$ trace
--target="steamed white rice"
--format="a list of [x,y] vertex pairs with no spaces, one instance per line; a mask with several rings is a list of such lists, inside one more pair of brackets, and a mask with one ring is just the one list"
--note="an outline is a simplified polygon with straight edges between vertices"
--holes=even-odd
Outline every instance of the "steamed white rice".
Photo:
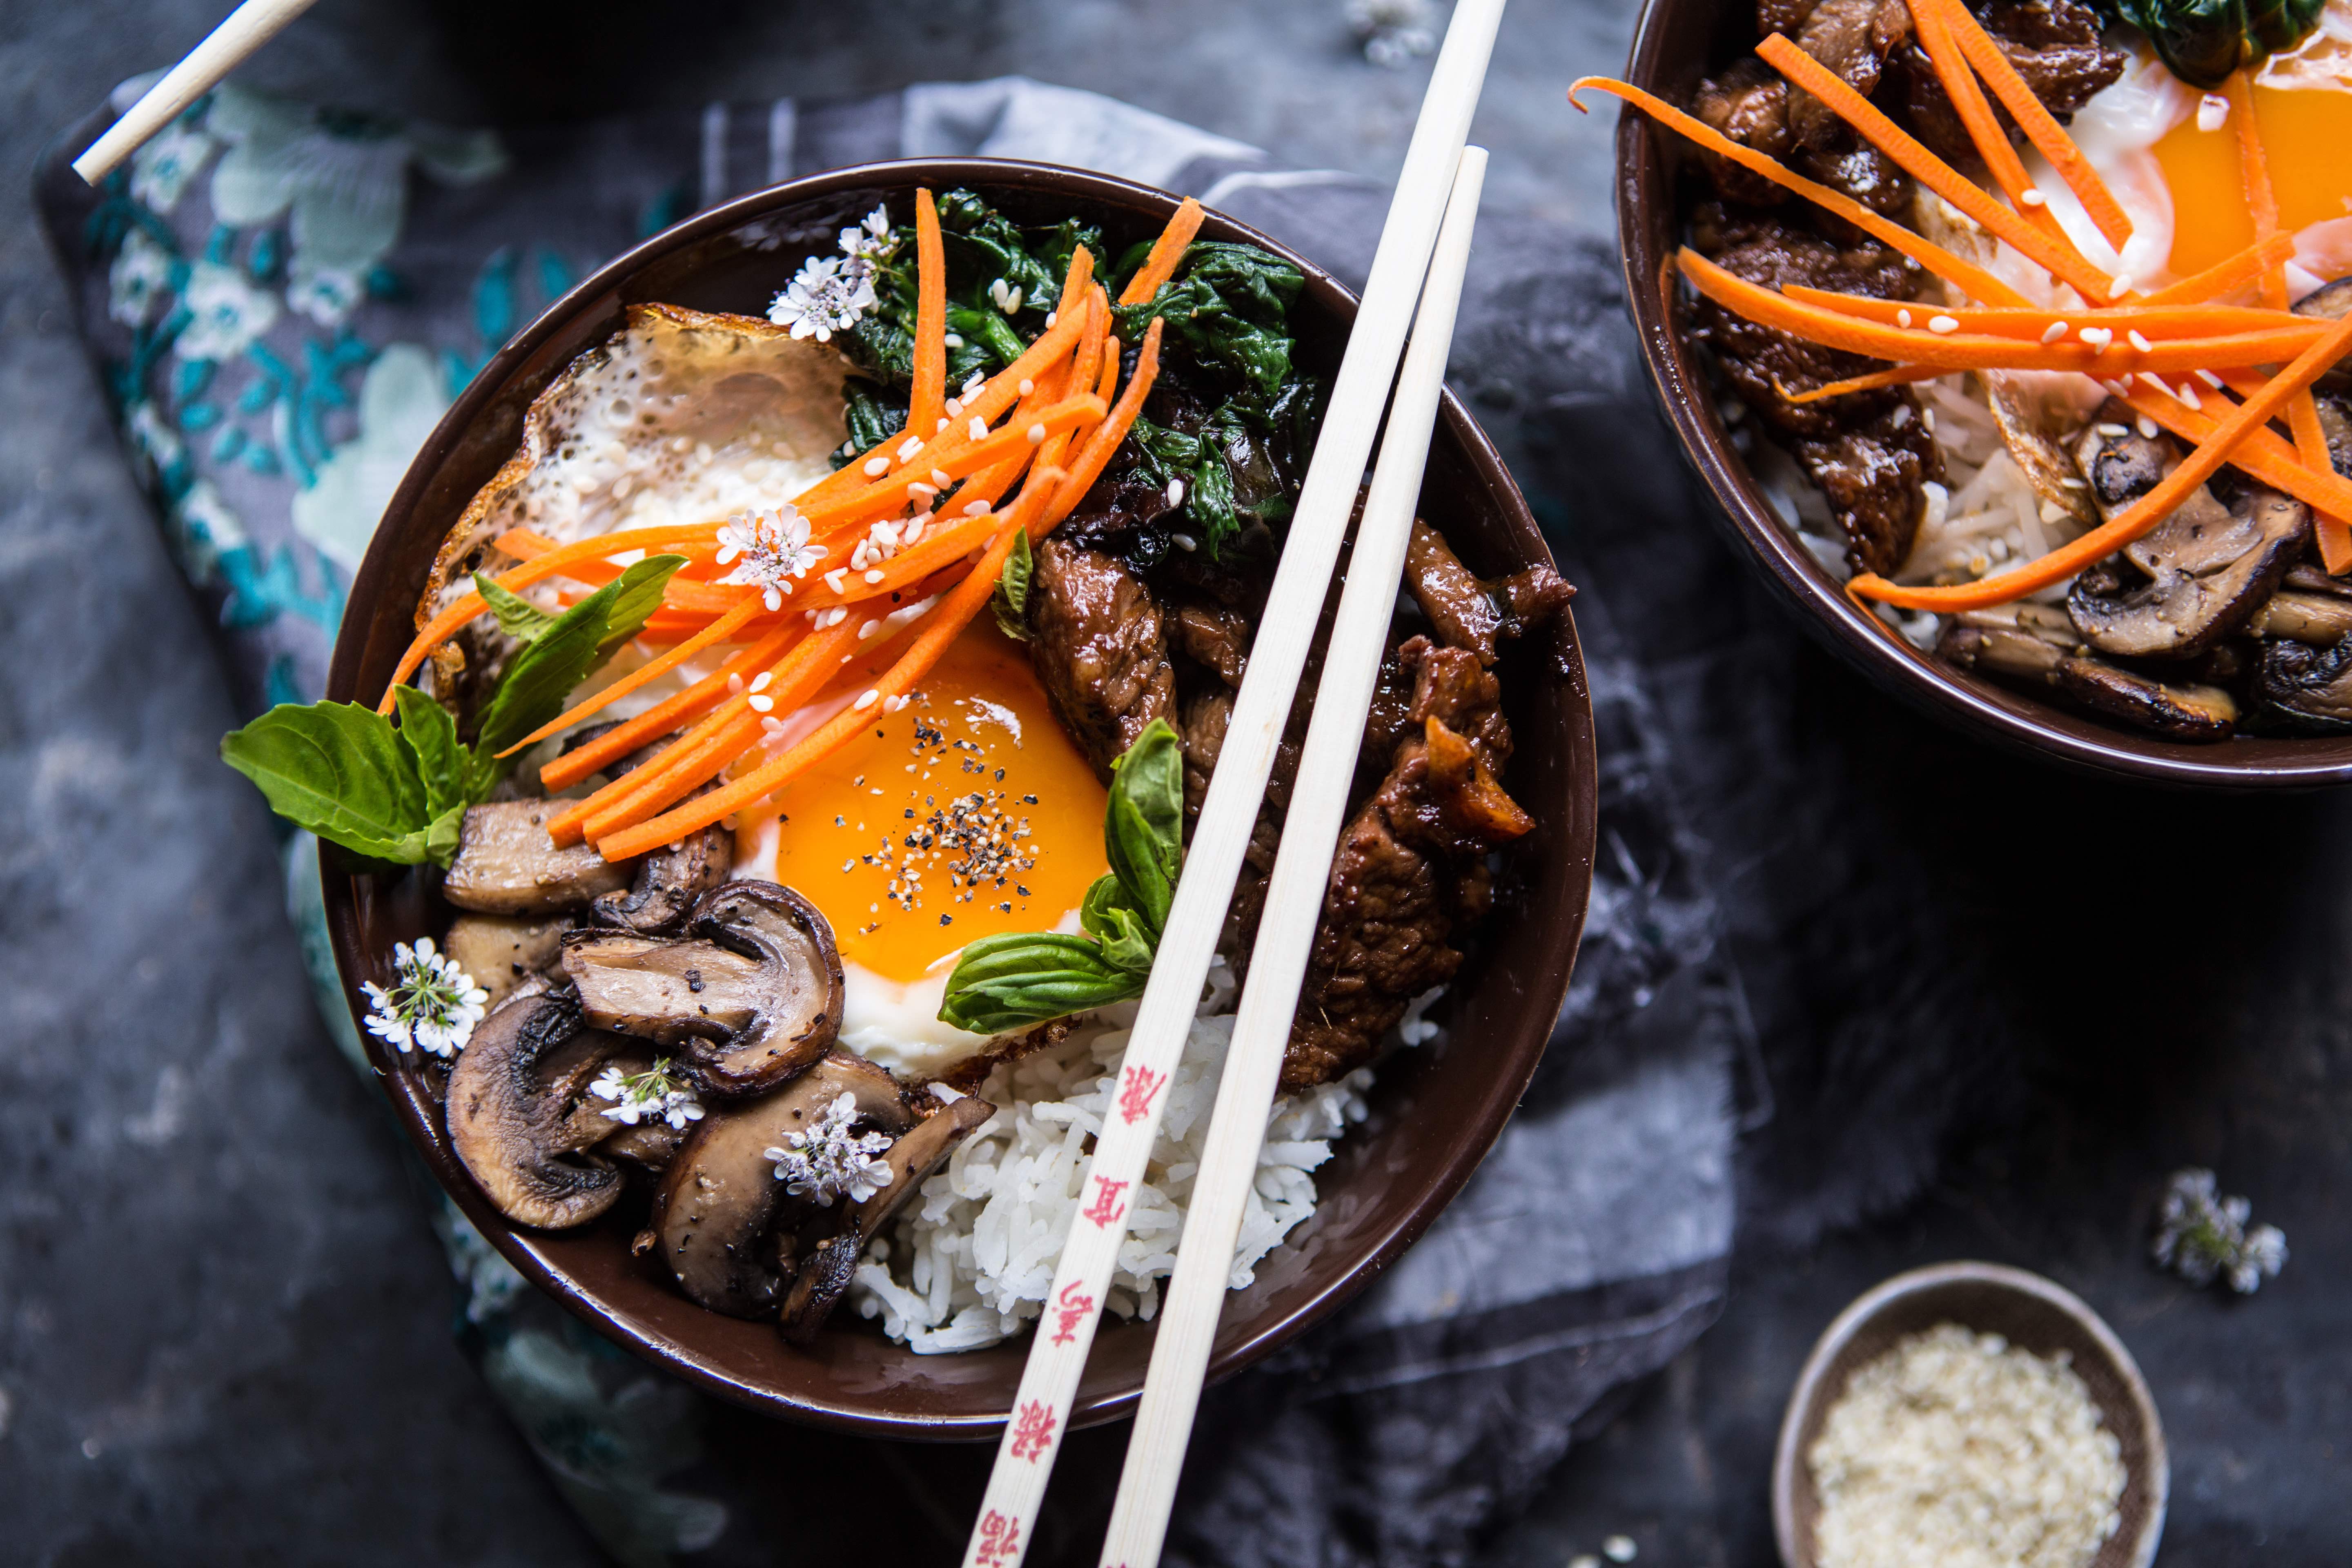
[[[863,1316],[880,1319],[887,1334],[923,1354],[979,1349],[1016,1334],[1042,1313],[1066,1235],[1077,1208],[1129,1035],[1132,1004],[1099,1015],[1059,1045],[996,1068],[977,1092],[1000,1108],[993,1118],[965,1141],[857,1268],[853,1292]],[[1175,1256],[1233,1026],[1230,982],[1216,990],[1192,1027],[1143,1184],[1137,1195],[1106,1306],[1121,1317],[1151,1318]],[[1332,1083],[1275,1102],[1229,1279],[1234,1289],[1250,1285],[1257,1263],[1316,1210],[1314,1171],[1328,1159],[1333,1140],[1363,1117],[1372,1070],[1362,1068]],[[1398,1031],[1406,1043],[1418,1043],[1437,1032],[1421,1015],[1437,993],[1417,1000]]]

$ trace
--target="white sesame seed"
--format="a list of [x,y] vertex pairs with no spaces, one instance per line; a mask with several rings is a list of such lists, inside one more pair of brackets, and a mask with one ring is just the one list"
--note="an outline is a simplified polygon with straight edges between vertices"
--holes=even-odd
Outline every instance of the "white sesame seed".
[[1167,487],[1166,497],[1168,503],[1171,508],[1182,504],[1185,492],[1184,483],[1181,478],[1171,478]]
[[2152,352],[2152,343],[2144,334],[2136,329],[2128,331],[2127,337],[2132,346],[2140,353],[2145,353]]
[[834,607],[826,613],[823,625],[827,628],[838,625],[847,618],[849,612],[846,605]]
[[967,517],[977,517],[991,510],[991,503],[984,500],[976,500],[963,506],[962,514]]
[[2160,428],[2151,418],[2144,415],[2137,420],[2137,427],[2141,436],[2145,438],[2154,440],[2159,434]]
[[2118,398],[2124,398],[2129,396],[2129,387],[2125,382],[2109,379],[2101,380],[2102,385]]
[[1025,397],[1034,394],[1034,381],[1029,378],[1024,378],[1016,384],[1019,395]]
[[2114,335],[2112,329],[2098,327],[2084,327],[2079,330],[2079,337],[2085,343],[2091,346],[2098,353],[2105,353],[2112,342]]
[[762,671],[751,681],[749,689],[755,693],[766,690],[773,681],[773,671]]
[[782,732],[785,727],[782,721],[770,717],[761,719],[761,728],[764,734],[772,737]]
[[2193,385],[2186,383],[2172,390],[2175,396],[2191,409],[2201,411],[2201,401]]
[[2096,434],[2108,438],[2121,438],[2129,433],[2128,426],[2112,422],[2100,422],[2095,427]]
[[976,442],[985,438],[989,432],[985,421],[977,416],[973,416],[968,427],[968,434],[971,440]]
[[2228,98],[2220,94],[2207,93],[2200,98],[2195,121],[2200,132],[2209,133],[2220,130],[2227,123],[2231,110],[2231,104]]
[[864,581],[869,584],[877,584],[883,581],[886,574],[878,569],[869,569],[864,573]]
[[2037,189],[2030,188],[2021,193],[2019,199],[2023,205],[2030,207],[2042,207],[2046,203],[2047,197]]
[[946,414],[950,416],[960,416],[962,413],[962,405],[959,398],[951,396],[945,400],[944,407]]
[[2063,476],[2060,480],[2062,487],[2074,490],[2080,490],[2088,489],[2087,482],[2074,476]]
[[935,424],[935,435],[945,432],[950,427],[950,421],[941,416]]
[[1898,430],[1907,426],[1913,417],[1913,409],[1906,404],[1898,405],[1891,417],[1891,423],[1894,428]]
[[1045,326],[1049,329],[1057,324],[1058,310],[1048,312],[1045,318]]
[[1897,325],[1906,329],[1912,326],[1914,318],[1907,308],[1898,308],[1896,314]]
[[898,448],[898,459],[902,462],[908,460],[920,450],[922,444],[919,438],[909,436]]
[[822,574],[829,589],[837,595],[843,592],[847,570],[844,568],[838,568]]
[[2194,373],[2196,376],[2212,389],[2217,391],[2224,389],[2226,384],[2219,375],[2209,370],[2199,370]]
[[964,346],[964,341],[960,334],[949,333],[944,336],[944,346],[950,349],[959,349]]
[[2168,384],[2161,377],[2150,372],[2144,371],[2137,373],[2137,379],[2153,390],[2168,394],[2172,391]]
[[748,705],[753,711],[764,714],[772,711],[774,705],[774,699],[765,695],[754,695],[748,699]]
[[859,629],[858,637],[861,641],[870,639],[881,630],[884,623],[878,618],[864,624]]
[[1179,531],[1170,533],[1171,540],[1178,548],[1188,552],[1197,551],[1198,542],[1190,534]]
[[1928,434],[1933,435],[1936,429],[1937,416],[1934,408],[1923,408],[1921,415],[1922,426]]
[[880,695],[877,689],[869,689],[859,696],[853,704],[854,708],[861,710],[873,705],[878,700]]
[[1025,433],[1028,443],[1033,446],[1041,444],[1046,435],[1046,428],[1043,422],[1032,424]]
[[1959,324],[1955,317],[1939,314],[1930,319],[1928,325],[1930,331],[1939,334],[1945,334],[1956,331]]
[[2053,320],[2042,334],[2041,341],[2045,345],[2054,343],[2063,337],[2070,329],[2069,323],[2063,320]]
[[730,673],[728,678],[728,689],[731,694],[740,695],[745,689],[745,684],[740,673]]
[[909,496],[919,500],[927,500],[938,494],[937,487],[919,481],[910,481],[908,487]]
[[2040,510],[2041,521],[2046,524],[2054,524],[2065,520],[2069,514],[2064,508],[2053,501],[2044,500],[2042,504]]
[[870,477],[880,477],[887,472],[889,466],[887,459],[879,456],[867,460],[862,470]]
[[2127,273],[2118,273],[2110,283],[2109,293],[2110,300],[2121,300],[2130,293],[2135,286],[2134,279]]

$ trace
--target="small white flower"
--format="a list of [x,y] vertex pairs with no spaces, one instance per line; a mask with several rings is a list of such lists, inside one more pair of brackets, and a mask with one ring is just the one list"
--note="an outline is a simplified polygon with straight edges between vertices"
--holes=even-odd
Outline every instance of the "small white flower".
[[839,248],[853,265],[868,267],[886,258],[896,250],[897,242],[885,207],[878,205],[860,224],[840,231]]
[[785,289],[775,297],[768,310],[769,319],[776,324],[789,327],[794,339],[815,338],[819,342],[828,342],[834,331],[846,330],[877,303],[868,268],[861,258],[850,264],[836,258],[814,257],[808,258]]
[[802,578],[826,552],[824,547],[809,543],[809,524],[789,502],[757,513],[735,515],[719,528],[716,563],[721,566],[740,561],[728,574],[717,580],[721,584],[762,587],[765,605],[771,613],[780,609],[782,596],[792,591],[789,580]]
[[2158,1264],[2171,1268],[2193,1285],[2202,1286],[2222,1277],[2237,1293],[2252,1294],[2266,1278],[2277,1275],[2288,1257],[2284,1233],[2269,1224],[2247,1227],[2252,1204],[2242,1196],[2221,1196],[2212,1171],[2189,1167],[2173,1173],[2162,1201],[2152,1254]]
[[395,983],[388,989],[368,982],[361,987],[372,1005],[367,1028],[405,1054],[418,1049],[450,1058],[467,1043],[474,1029],[486,1015],[488,995],[454,961],[437,952],[431,938],[421,938],[413,948],[405,942],[394,945]]
[[887,1162],[879,1158],[893,1141],[882,1133],[853,1133],[849,1130],[857,1114],[855,1096],[845,1092],[808,1128],[786,1135],[784,1147],[768,1147],[763,1155],[774,1163],[776,1179],[787,1183],[787,1192],[795,1196],[813,1196],[826,1206],[845,1193],[852,1202],[863,1203],[892,1181],[892,1173]]
[[631,1125],[665,1120],[673,1130],[682,1130],[703,1116],[704,1110],[688,1086],[672,1074],[670,1058],[659,1058],[649,1070],[636,1075],[625,1075],[618,1065],[608,1065],[591,1087],[593,1094],[616,1103],[600,1112],[609,1120]]
[[173,350],[180,359],[222,361],[235,357],[267,331],[281,312],[276,295],[253,285],[235,268],[201,261],[192,267],[182,300],[192,319],[177,338]]
[[142,228],[132,227],[109,271],[109,315],[123,325],[137,328],[148,320],[159,300],[168,292],[173,263],[170,254]]

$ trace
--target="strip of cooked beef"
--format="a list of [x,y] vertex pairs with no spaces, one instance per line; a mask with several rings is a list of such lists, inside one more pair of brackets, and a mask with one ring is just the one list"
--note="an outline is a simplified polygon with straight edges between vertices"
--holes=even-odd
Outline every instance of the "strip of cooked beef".
[[1450,940],[1457,930],[1485,917],[1492,900],[1486,855],[1528,832],[1533,823],[1499,786],[1494,770],[1508,756],[1508,728],[1499,710],[1500,683],[1470,649],[1439,647],[1417,637],[1399,650],[1400,661],[1417,677],[1412,710],[1421,731],[1400,745],[1386,778],[1342,831],[1285,1060],[1281,1086],[1292,1092],[1336,1079],[1361,1063],[1416,996],[1452,979],[1463,959]]
[[[2047,109],[2063,123],[2123,73],[2128,57],[2103,41],[2100,11],[2083,0],[1991,0],[1978,11],[1978,19]],[[1939,155],[1967,170],[1981,168],[1981,159],[1926,54],[1913,42],[1905,44],[1890,63],[1900,104],[1911,132]],[[2015,140],[2021,135],[1996,100],[1993,110]]]
[[[1792,41],[1866,98],[1876,89],[1887,57],[1912,37],[1911,19],[1906,0],[1819,0],[1809,6],[1791,36]],[[1800,89],[1790,92],[1789,121],[1792,140],[1801,147],[1827,150],[1853,141],[1853,132],[1826,104]]]
[[[1941,457],[1909,387],[1888,388],[1805,405],[1790,404],[1781,395],[1880,369],[1875,361],[1804,342],[1780,330],[1757,324],[1701,298],[1695,308],[1695,335],[1713,351],[1727,383],[1750,410],[1773,429],[1822,489],[1847,541],[1847,557],[1857,569],[1891,574],[1910,553],[1924,481],[1942,479]],[[1899,254],[1868,240],[1843,247],[1777,216],[1737,214],[1706,203],[1694,219],[1694,242],[1727,270],[1773,289],[1793,283],[1885,299],[1914,298],[1919,271]]]
[[[1894,215],[1906,209],[1911,200],[1910,178],[1892,160],[1839,122],[1811,125],[1815,142],[1801,142],[1792,127],[1792,97],[1812,106],[1816,100],[1794,90],[1759,60],[1745,57],[1732,64],[1720,77],[1702,82],[1692,109],[1697,117],[1727,138],[1790,165],[1810,178],[1841,191],[1881,213]],[[1712,153],[1698,154],[1720,195],[1727,202],[1758,207],[1779,205],[1789,195],[1765,178]]]
[[1111,763],[1154,718],[1176,719],[1175,686],[1160,608],[1140,580],[1118,559],[1049,536],[1036,549],[1027,609],[1031,660],[1058,717],[1107,784]]
[[1497,657],[1497,640],[1515,637],[1549,618],[1573,596],[1573,590],[1549,565],[1538,565],[1500,580],[1483,579],[1465,566],[1439,531],[1416,517],[1412,524],[1404,571],[1406,584],[1421,609],[1448,645],[1473,650],[1482,664],[1491,665]]

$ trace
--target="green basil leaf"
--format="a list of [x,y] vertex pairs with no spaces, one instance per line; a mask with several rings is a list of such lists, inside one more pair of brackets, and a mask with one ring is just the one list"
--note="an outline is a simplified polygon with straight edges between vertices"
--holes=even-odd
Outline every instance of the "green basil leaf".
[[457,740],[454,720],[445,707],[413,686],[402,686],[394,690],[398,742],[409,757],[425,795],[427,815],[435,819],[450,809],[472,804],[473,756]]
[[1106,855],[1130,907],[1141,917],[1154,944],[1164,927],[1181,863],[1183,793],[1181,748],[1175,731],[1163,720],[1156,718],[1115,762],[1106,818]]
[[1028,638],[1024,612],[1034,569],[1034,559],[1025,530],[1015,536],[1013,547],[1003,564],[991,605],[999,630],[1013,640],[1024,641]]
[[1081,928],[1097,939],[1105,962],[1118,969],[1149,973],[1156,950],[1156,936],[1131,904],[1117,876],[1106,875],[1089,888],[1080,909]]
[[1140,994],[1147,973],[1121,970],[1106,962],[1097,945],[1086,938],[1061,933],[1006,933],[982,939],[965,949],[950,978],[939,1017],[953,1026],[974,1033],[995,1034],[1084,1011]]
[[514,658],[480,718],[475,747],[485,756],[495,755],[562,714],[573,689],[619,642],[635,634],[659,602],[663,588],[685,558],[668,555],[646,558],[626,569],[621,576],[568,609]]
[[502,634],[529,644],[537,641],[555,622],[557,617],[521,596],[500,586],[486,574],[476,573],[473,579],[477,591],[489,606]]
[[434,819],[414,758],[389,720],[359,704],[323,702],[306,706],[281,704],[222,740],[222,759],[257,784],[278,816],[359,855],[415,865],[428,857],[424,832]]
[[446,868],[454,858],[459,846],[460,833],[467,804],[462,803],[450,806],[434,818],[422,834],[422,847],[425,856]]

